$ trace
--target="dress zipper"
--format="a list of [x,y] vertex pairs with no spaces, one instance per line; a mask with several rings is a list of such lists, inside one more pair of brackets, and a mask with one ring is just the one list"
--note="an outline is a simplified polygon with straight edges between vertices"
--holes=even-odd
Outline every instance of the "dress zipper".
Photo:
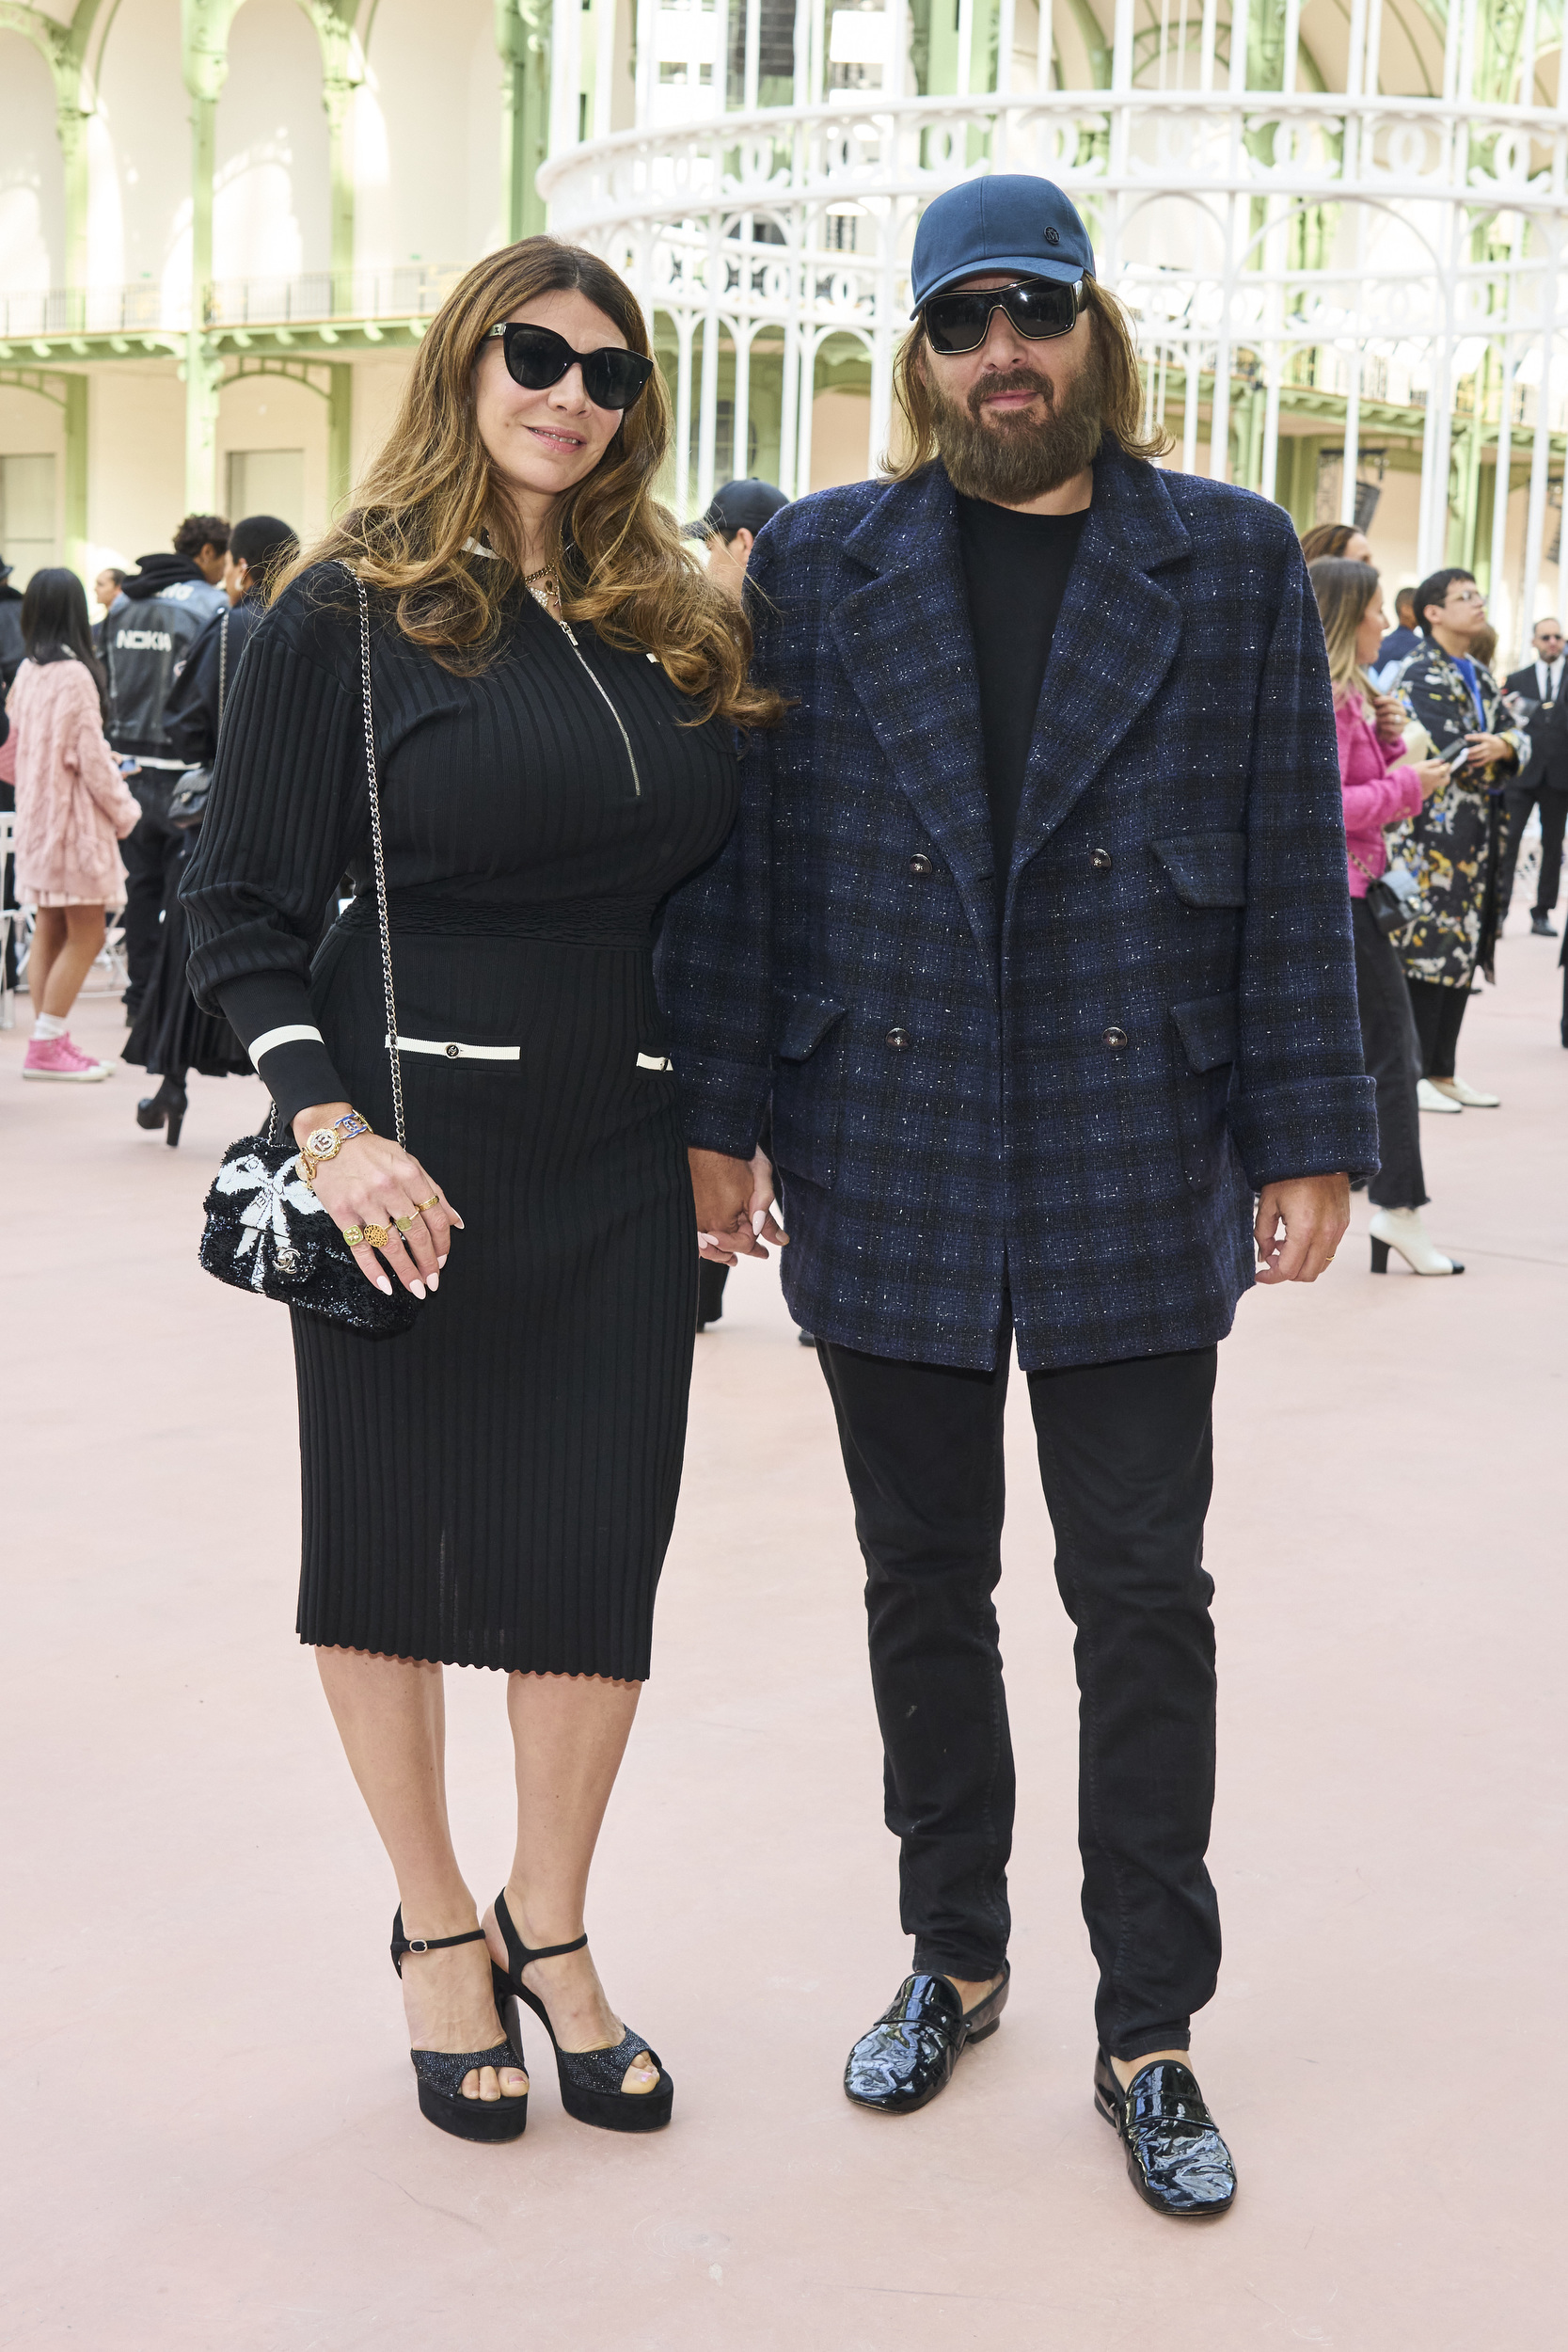
[[586,661],[574,632],[564,619],[553,615],[566,636],[578,661],[605,702],[620,732],[626,753],[636,798],[641,797],[640,777],[629,737],[615,705],[602,683]]

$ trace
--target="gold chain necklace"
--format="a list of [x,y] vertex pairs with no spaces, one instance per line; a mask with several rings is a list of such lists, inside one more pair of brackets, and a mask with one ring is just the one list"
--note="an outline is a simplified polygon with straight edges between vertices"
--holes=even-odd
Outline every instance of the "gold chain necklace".
[[547,564],[524,576],[524,584],[535,600],[547,610],[551,602],[560,603],[559,581],[553,567]]

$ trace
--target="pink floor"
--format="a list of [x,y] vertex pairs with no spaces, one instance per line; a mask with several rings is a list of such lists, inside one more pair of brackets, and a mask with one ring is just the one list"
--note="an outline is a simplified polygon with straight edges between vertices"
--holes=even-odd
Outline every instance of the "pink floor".
[[[1091,1966],[1076,1904],[1072,1675],[1024,1410],[1010,1424],[1014,1488],[1002,1609],[1021,1776],[1012,2006],[935,2108],[894,2125],[851,2111],[838,2090],[844,2055],[904,1969],[863,1653],[857,1555],[820,1374],[794,1341],[770,1274],[740,1269],[722,1327],[700,1341],[687,1485],[662,1601],[657,1663],[603,1848],[590,1919],[604,1978],[677,2077],[674,2126],[645,2143],[590,2133],[563,2119],[541,2045],[528,2137],[509,2150],[455,2145],[418,2118],[386,1943],[394,1893],[292,1628],[296,1539],[292,1383],[285,1317],[207,1281],[194,1261],[199,1202],[222,1146],[255,1119],[259,1086],[198,1082],[178,1154],[131,1122],[140,1073],[80,1090],[16,1083],[27,1019],[0,1041],[8,1295],[0,1523],[8,1569],[2,2345],[115,2352],[425,2352],[519,2344],[549,2352],[908,2352],[908,2347],[1386,2347],[1388,2352],[1530,2352],[1561,2340],[1563,1454],[1568,1441],[1568,1056],[1558,1043],[1556,949],[1527,937],[1503,946],[1500,988],[1471,1006],[1464,1067],[1505,1094],[1501,1112],[1423,1121],[1434,1233],[1469,1262],[1463,1281],[1370,1280],[1358,1237],[1318,1289],[1249,1298],[1221,1361],[1218,1492],[1210,1530],[1222,1651],[1221,1797],[1212,1851],[1228,1960],[1194,2049],[1243,2179],[1228,2220],[1185,2233],[1141,2207],[1089,2100]],[[483,1899],[508,1856],[509,1762],[496,1679],[449,1676],[459,1845]],[[77,1035],[118,1051],[117,1009],[84,1004]]]

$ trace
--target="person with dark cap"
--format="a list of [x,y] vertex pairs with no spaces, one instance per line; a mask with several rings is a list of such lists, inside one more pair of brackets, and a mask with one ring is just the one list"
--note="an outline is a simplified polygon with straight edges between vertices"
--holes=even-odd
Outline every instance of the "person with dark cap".
[[[210,1076],[249,1075],[254,1065],[226,1017],[198,1009],[185,976],[190,946],[187,918],[179,893],[189,855],[199,836],[199,818],[193,823],[175,825],[179,846],[168,871],[154,967],[121,1058],[161,1079],[156,1093],[137,1101],[135,1115],[139,1127],[164,1133],[166,1145],[178,1146],[188,1102],[187,1078],[191,1068]],[[271,584],[299,551],[293,528],[273,515],[245,517],[233,527],[225,556],[223,608],[210,619],[175,673],[164,707],[164,725],[171,748],[185,769],[211,770],[224,709],[245,644],[265,612]]]
[[169,739],[164,713],[175,675],[191,655],[202,630],[226,606],[222,581],[229,542],[229,525],[217,516],[187,516],[175,534],[172,552],[156,551],[139,558],[137,571],[126,578],[103,627],[102,651],[109,679],[109,737],[144,814],[124,850],[127,878],[124,932],[129,981],[124,1007],[135,1023],[161,952],[160,916],[183,852],[182,839],[166,816],[174,784],[185,763]]
[[659,973],[705,1248],[730,1260],[754,1252],[752,1151],[770,1098],[790,1310],[818,1335],[866,1564],[872,1673],[914,1972],[850,2054],[844,2088],[862,2107],[906,2115],[942,2092],[962,2050],[997,2029],[1006,1999],[1014,1775],[992,1594],[1000,1574],[1004,1397],[1014,1343],[1029,1386],[1062,1597],[1077,1627],[1084,1907],[1100,1975],[1093,2091],[1141,2196],[1166,2216],[1213,2216],[1234,2197],[1234,2166],[1189,2065],[1190,2018],[1215,1992],[1221,1934],[1207,1863],[1216,1750],[1212,1587],[1202,1563],[1217,1345],[1252,1280],[1315,1280],[1348,1226],[1350,1180],[1378,1166],[1372,1085],[1362,1070],[1335,727],[1323,630],[1289,516],[1242,488],[1155,469],[1134,346],[1071,202],[1044,179],[995,174],[947,190],[926,210],[912,250],[914,321],[895,367],[908,445],[885,477],[811,495],[779,516],[752,558],[756,677],[786,701],[784,727],[746,749],[741,818],[721,855],[670,903]]
[[[747,569],[758,533],[790,502],[779,487],[753,476],[723,484],[701,516],[687,527],[686,536],[705,542],[708,578],[737,604],[744,603]],[[699,1266],[697,1329],[700,1334],[722,1317],[722,1303],[729,1268],[724,1263],[704,1258]],[[801,1344],[815,1344],[811,1334],[800,1332]]]

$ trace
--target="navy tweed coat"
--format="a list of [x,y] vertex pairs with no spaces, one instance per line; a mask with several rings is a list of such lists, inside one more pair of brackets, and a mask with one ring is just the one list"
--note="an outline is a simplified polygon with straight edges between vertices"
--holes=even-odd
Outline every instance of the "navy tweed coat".
[[800,500],[767,525],[752,555],[756,674],[793,702],[783,728],[752,738],[742,763],[743,811],[723,852],[669,903],[658,948],[659,979],[690,1144],[748,1157],[768,1104],[789,1242],[781,1267],[792,1313],[817,1336],[886,1357],[990,1370],[1009,1305],[1025,1370],[1081,1365],[1204,1345],[1222,1338],[1253,1275],[1253,1192],[1274,1179],[1376,1167],[1374,1091],[1363,1070],[1351,945],[1336,736],[1322,629],[1295,536],[1280,507],[1232,486],[1158,470],[1108,447],[1096,465],[1094,493],[1043,681],[1009,874],[994,875],[979,703],[953,490],[940,464],[905,484],[862,483]]

